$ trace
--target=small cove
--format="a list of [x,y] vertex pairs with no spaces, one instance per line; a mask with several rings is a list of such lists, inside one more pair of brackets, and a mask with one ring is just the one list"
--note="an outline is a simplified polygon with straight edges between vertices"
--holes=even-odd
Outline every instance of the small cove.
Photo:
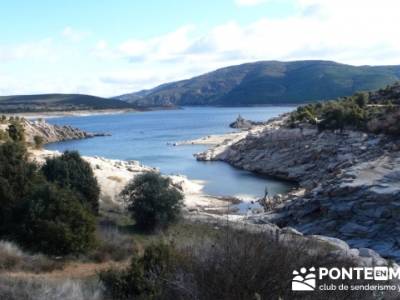
[[46,145],[46,149],[59,151],[72,150],[78,150],[82,155],[95,156],[101,156],[112,159],[131,160],[137,160],[146,165],[158,168],[165,174],[182,174],[193,180],[204,182],[204,192],[211,195],[220,196],[232,196],[247,200],[255,199],[263,196],[266,185],[270,194],[285,193],[294,186],[290,183],[256,175],[250,172],[237,169],[223,162],[199,162],[193,157],[194,153],[206,150],[208,146],[198,145],[183,145],[175,147],[170,145],[178,141],[189,140],[212,134],[221,134],[234,131],[228,126],[240,113],[244,118],[256,121],[264,121],[293,109],[293,107],[285,106],[280,107],[274,106],[270,107],[237,107],[231,108],[209,107],[186,107],[182,109],[119,114],[84,116],[80,117],[72,116],[47,119],[51,124],[68,125],[92,132],[107,132],[112,136],[98,137],[91,139],[67,141]]

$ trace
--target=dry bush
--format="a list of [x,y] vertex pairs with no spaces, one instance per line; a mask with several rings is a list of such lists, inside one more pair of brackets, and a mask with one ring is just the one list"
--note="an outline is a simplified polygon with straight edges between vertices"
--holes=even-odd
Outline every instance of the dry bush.
[[[193,244],[175,243],[170,244],[169,255],[159,255],[154,258],[148,256],[146,260],[157,261],[164,256],[169,259],[162,262],[164,272],[153,272],[145,268],[139,272],[136,264],[132,261],[131,267],[125,270],[110,270],[101,276],[105,281],[108,293],[115,294],[115,290],[125,297],[117,299],[132,299],[130,287],[135,286],[142,286],[151,287],[139,294],[133,296],[142,299],[148,299],[156,293],[156,299],[196,299],[201,300],[216,299],[220,300],[253,299],[376,299],[377,295],[367,291],[316,291],[309,293],[291,291],[292,272],[303,267],[337,267],[354,266],[351,261],[341,260],[328,254],[331,249],[323,248],[311,241],[303,239],[293,240],[278,240],[265,233],[252,233],[246,230],[235,230],[231,228],[220,228],[218,234],[204,239],[193,239]],[[135,259],[142,262],[146,255]],[[385,294],[383,299],[390,299],[390,295]],[[311,253],[309,249],[321,249]],[[330,282],[319,282],[318,285]],[[363,284],[358,281],[352,283]]]
[[0,241],[0,270],[15,271],[26,271],[38,273],[41,272],[46,272],[58,269],[62,269],[65,264],[61,261],[53,260],[41,254],[35,254],[33,255],[23,252],[18,246],[11,242],[5,241]]
[[123,233],[115,226],[99,226],[97,233],[97,237],[98,243],[94,250],[88,255],[88,258],[97,262],[114,261],[121,261],[125,260],[131,256],[135,248],[135,244],[132,236]]
[[40,279],[26,278],[16,278],[5,276],[0,276],[0,299],[15,300],[82,300],[99,300],[103,299],[102,294],[102,288],[97,281],[68,280],[60,281],[56,281]]
[[309,250],[318,247],[313,242],[301,240],[295,241],[278,241],[264,233],[253,233],[243,230],[235,230],[228,228],[223,228],[218,238],[210,242],[195,244],[190,247],[179,249],[181,260],[175,273],[166,288],[165,299],[185,299],[189,298],[196,299],[258,299],[276,299],[280,297],[284,299],[314,299],[322,297],[324,299],[368,299],[374,295],[368,293],[344,292],[315,292],[308,294],[291,292],[292,271],[305,267],[333,266],[337,267],[351,265],[349,261],[338,261],[334,258],[329,258],[326,253],[310,254]]

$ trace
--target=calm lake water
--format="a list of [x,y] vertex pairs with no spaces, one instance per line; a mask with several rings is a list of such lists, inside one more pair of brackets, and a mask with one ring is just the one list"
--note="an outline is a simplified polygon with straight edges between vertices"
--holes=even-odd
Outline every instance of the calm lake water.
[[87,131],[111,133],[112,136],[81,140],[61,142],[47,145],[46,148],[52,150],[78,150],[81,154],[91,156],[96,155],[114,159],[129,160],[137,160],[147,165],[159,168],[164,174],[182,174],[192,179],[205,181],[205,192],[212,195],[223,196],[230,195],[250,200],[262,196],[267,185],[271,194],[286,192],[292,186],[287,183],[255,175],[248,172],[234,168],[224,162],[199,162],[193,157],[194,153],[206,150],[208,146],[190,145],[174,147],[168,144],[179,141],[193,139],[212,134],[220,134],[234,131],[227,125],[235,120],[239,113],[245,118],[257,121],[263,121],[293,109],[293,107],[243,107],[227,108],[205,107],[187,107],[180,110],[155,111],[147,112],[79,117],[66,117],[49,119],[48,122],[61,125],[71,125]]

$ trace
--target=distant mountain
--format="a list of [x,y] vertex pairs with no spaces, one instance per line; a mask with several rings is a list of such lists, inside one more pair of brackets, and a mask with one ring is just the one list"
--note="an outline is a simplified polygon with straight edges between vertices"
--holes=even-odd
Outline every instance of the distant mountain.
[[296,61],[290,62],[268,61],[262,61],[223,68],[191,79],[164,84],[152,89],[119,96],[114,98],[140,106],[198,105],[213,105],[228,106],[270,104],[292,104],[310,102],[318,100],[331,99],[352,94],[357,91],[366,91],[378,89],[400,80],[400,66],[362,66],[358,67],[329,61]]
[[77,94],[43,94],[41,95],[26,95],[4,96],[0,96],[0,112],[8,112],[12,113],[17,112],[27,112],[50,111],[60,111],[83,110],[115,109],[133,108],[133,105],[117,99],[110,99],[87,95]]

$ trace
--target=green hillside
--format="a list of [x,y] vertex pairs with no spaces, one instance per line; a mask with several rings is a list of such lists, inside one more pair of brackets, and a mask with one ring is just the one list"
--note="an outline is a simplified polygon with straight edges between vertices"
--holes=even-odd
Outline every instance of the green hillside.
[[44,94],[42,95],[26,95],[4,96],[0,96],[0,112],[6,112],[10,113],[17,112],[27,112],[50,111],[61,111],[84,110],[115,109],[133,108],[133,105],[116,99],[108,99],[94,96],[78,94]]
[[367,91],[377,89],[400,80],[400,66],[353,66],[327,61],[296,61],[292,62],[262,61],[223,68],[191,79],[165,84],[150,90],[145,90],[138,92],[119,96],[114,98],[142,106],[185,105],[219,105],[226,106],[272,104],[295,104],[335,98],[352,94],[358,91]]

